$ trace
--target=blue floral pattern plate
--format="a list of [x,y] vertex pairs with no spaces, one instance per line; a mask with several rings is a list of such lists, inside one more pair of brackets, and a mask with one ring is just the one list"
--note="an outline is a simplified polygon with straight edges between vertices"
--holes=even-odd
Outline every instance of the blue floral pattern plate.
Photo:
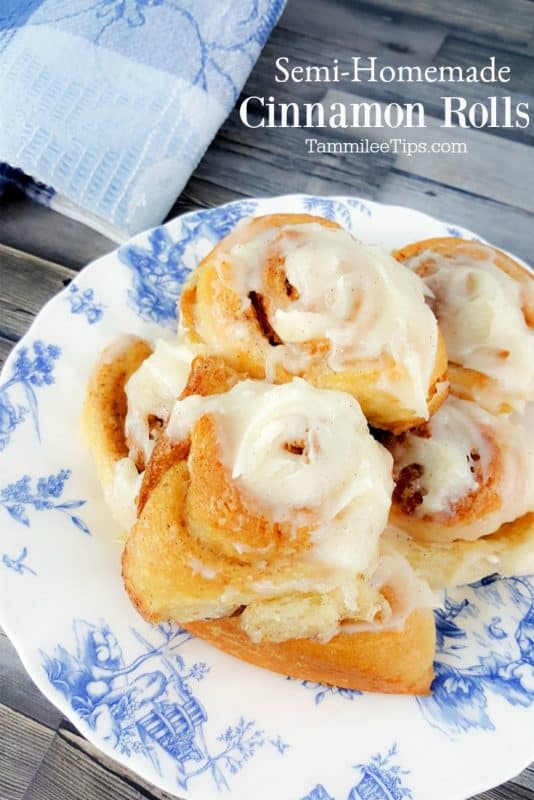
[[122,332],[152,337],[175,329],[175,303],[185,277],[204,254],[244,216],[284,211],[312,212],[336,219],[361,239],[390,248],[435,235],[474,235],[407,208],[384,206],[355,198],[300,196],[240,201],[218,208],[190,213],[138,236],[83,270],[73,283],[47,305],[7,361],[0,382],[0,622],[14,642],[27,669],[39,688],[101,750],[168,792],[193,800],[222,795],[238,800],[272,800],[461,800],[513,776],[534,759],[534,576],[503,580],[495,576],[445,594],[436,615],[438,645],[433,696],[422,698],[363,694],[285,678],[237,661],[171,625],[149,626],[136,614],[121,586],[119,532],[104,504],[92,461],[79,437],[79,417],[87,379],[100,350]]

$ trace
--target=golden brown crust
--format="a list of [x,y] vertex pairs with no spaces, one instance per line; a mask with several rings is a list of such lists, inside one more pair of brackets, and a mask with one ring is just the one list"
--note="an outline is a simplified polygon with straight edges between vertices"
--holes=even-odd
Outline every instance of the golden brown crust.
[[[262,576],[256,567],[229,560],[223,570],[220,557],[214,557],[197,541],[189,539],[184,531],[185,521],[182,516],[187,488],[187,468],[183,462],[169,471],[151,497],[143,515],[130,536],[123,555],[123,578],[130,598],[144,618],[153,622],[173,620],[228,653],[256,665],[297,678],[322,682],[359,690],[419,694],[428,693],[431,681],[435,641],[433,614],[429,609],[417,609],[409,618],[401,631],[383,631],[337,635],[326,645],[310,639],[296,639],[284,642],[253,644],[240,626],[239,617],[231,617],[207,621],[185,622],[173,612],[178,604],[182,613],[190,597],[189,613],[205,616],[218,614],[221,609],[220,597],[225,588],[241,579],[244,587]],[[228,615],[243,602],[255,600],[255,592],[244,590],[227,609]],[[213,577],[205,580],[190,567],[196,558],[207,569],[214,569]]]
[[327,643],[309,639],[296,639],[279,643],[264,642],[253,644],[242,629],[238,617],[187,623],[183,626],[194,634],[227,653],[244,661],[294,678],[328,684],[344,688],[387,693],[428,694],[433,676],[432,664],[435,648],[435,627],[431,609],[420,609],[413,612],[401,631],[361,632],[357,634],[340,633]]
[[[212,419],[202,417],[192,438],[195,451],[192,458],[193,488],[187,461],[189,443],[172,443],[163,435],[158,438],[148,470],[139,505],[139,518],[126,544],[122,559],[124,584],[130,598],[144,618],[157,623],[166,618],[181,623],[184,616],[212,616],[233,611],[242,604],[257,603],[255,581],[267,578],[275,585],[290,581],[296,577],[290,556],[278,564],[276,575],[271,574],[267,552],[260,559],[252,552],[238,554],[225,546],[229,528],[237,536],[234,511],[243,513],[242,498],[228,495],[232,488],[222,466],[214,470]],[[218,630],[216,645],[251,662],[304,679],[324,681],[362,690],[416,693],[427,692],[432,675],[434,632],[432,617],[429,611],[416,611],[399,634],[391,631],[337,635],[328,646],[309,639],[297,639],[284,643],[253,645],[244,630],[233,631],[225,646],[220,631],[240,621],[234,618],[202,623],[197,633],[211,640]],[[86,436],[96,458],[101,460],[105,474],[112,474],[115,461],[128,455],[123,430],[126,412],[125,383],[152,351],[145,342],[132,338],[112,346],[103,357],[90,382],[84,414]],[[209,394],[232,387],[239,377],[222,359],[200,357],[195,360],[184,396],[194,392]],[[260,515],[251,526],[249,513],[242,544],[257,545],[273,542],[273,553],[280,560],[280,546],[286,541],[287,557],[307,543],[270,528]],[[214,491],[219,500],[212,524],[220,528],[219,512],[227,504],[228,523],[220,529],[221,537],[195,535],[194,515],[204,516]],[[305,576],[312,590],[322,579],[312,566]],[[220,598],[230,586],[242,587],[224,607]],[[306,596],[317,597],[320,605],[327,595],[312,591]]]
[[[231,270],[231,266],[225,259],[233,244],[239,241],[240,231],[236,230],[218,244],[192,274],[183,292],[180,306],[183,325],[191,342],[202,341],[218,349],[235,369],[260,379],[266,376],[266,365],[280,341],[269,322],[276,308],[288,309],[298,293],[289,283],[279,258],[274,257],[265,264],[263,293],[251,292],[251,304],[244,308],[242,300],[224,280],[225,273]],[[403,408],[396,396],[381,387],[406,378],[404,370],[385,354],[376,359],[363,361],[342,372],[334,372],[324,361],[331,347],[328,339],[316,339],[298,344],[302,352],[315,356],[308,367],[290,371],[278,362],[274,367],[275,382],[288,382],[296,373],[320,388],[338,389],[355,395],[372,425],[400,432],[424,421],[410,409]],[[274,227],[315,223],[330,228],[341,227],[328,219],[302,214],[276,214],[256,218],[249,222],[246,235],[251,238]],[[446,381],[447,357],[443,339],[440,334],[434,367],[428,389],[427,401],[430,414],[434,414],[448,394],[448,385]],[[234,338],[230,332],[236,322],[247,332],[246,337]]]
[[[409,244],[394,251],[393,256],[398,260],[402,262],[422,255],[426,250],[446,256],[460,256],[464,255],[476,261],[485,261],[489,259],[498,267],[520,284],[526,285],[534,279],[531,271],[497,248],[473,240],[469,240],[456,237],[435,237]],[[522,308],[528,327],[534,327],[534,306],[526,295]],[[429,262],[423,262],[417,269],[418,274],[424,276],[429,269],[430,259]]]
[[[475,241],[452,237],[435,237],[409,244],[393,252],[393,256],[402,263],[420,257],[426,252],[438,254],[447,257],[465,256],[475,261],[485,261],[489,260],[518,283],[522,288],[522,304],[521,308],[526,324],[534,330],[534,294],[532,290],[533,273],[503,252],[491,246]],[[514,409],[505,396],[497,404],[493,396],[498,397],[499,390],[495,380],[478,371],[450,362],[448,368],[448,375],[451,385],[451,391],[462,399],[478,401],[485,404],[484,397],[488,398],[488,410],[499,413],[508,413]],[[415,271],[422,277],[429,274],[433,268],[431,257],[419,264]]]
[[[361,372],[353,371],[350,376],[345,373],[328,372],[312,369],[309,380],[320,388],[335,389],[349,392],[357,398],[369,421],[370,425],[390,432],[396,435],[420,425],[427,420],[416,416],[412,410],[402,408],[395,397],[376,388],[381,376],[386,376],[388,383],[397,370],[392,360],[382,359],[381,366],[369,371],[365,365]],[[447,355],[443,337],[438,330],[438,347],[427,399],[429,416],[433,415],[442,405],[449,393]],[[368,413],[370,408],[374,409],[373,413]]]
[[109,486],[112,480],[115,462],[127,456],[128,450],[124,430],[124,424],[127,408],[127,399],[124,389],[126,382],[152,352],[150,345],[142,339],[132,336],[125,336],[103,351],[99,361],[90,378],[82,415],[82,432],[95,460],[100,480],[104,487]]
[[238,488],[229,471],[220,458],[217,431],[213,416],[205,415],[197,421],[192,434],[192,445],[188,463],[190,483],[187,496],[187,519],[190,534],[203,541],[215,552],[231,557],[239,557],[241,561],[248,562],[270,561],[274,558],[287,557],[301,553],[310,547],[309,531],[305,528],[294,529],[292,522],[282,523],[269,521],[255,502],[250,501]]
[[[150,621],[174,620],[178,622],[232,613],[236,607],[258,600],[256,581],[267,580],[275,595],[277,586],[285,585],[297,578],[308,581],[310,588],[319,585],[322,577],[320,569],[312,563],[296,572],[291,560],[280,560],[275,569],[264,560],[252,564],[236,554],[232,557],[211,546],[208,539],[190,534],[187,501],[191,476],[186,461],[180,460],[167,470],[149,496],[144,508],[130,534],[123,555],[123,577],[128,594],[144,618]],[[236,517],[233,528],[240,524]],[[220,600],[225,595],[228,601]]]
[[[485,478],[475,462],[472,468],[478,483],[476,488],[454,502],[448,510],[433,514],[417,515],[417,507],[412,507],[410,492],[417,492],[418,476],[417,471],[412,484],[402,485],[403,473],[411,467],[421,466],[413,463],[399,474],[395,488],[390,513],[390,523],[403,529],[415,539],[430,542],[446,542],[458,539],[472,540],[481,536],[473,524],[493,514],[502,506],[501,492],[504,479],[505,462],[503,448],[507,444],[499,441],[495,431],[485,427],[482,431],[490,457]],[[394,452],[394,438],[385,440],[385,445]]]
[[190,446],[189,441],[171,441],[163,434],[157,440],[151,457],[143,474],[143,477],[137,500],[137,516],[140,516],[150,495],[163,477],[170,468],[177,463],[186,459],[188,455]]
[[[268,343],[258,317],[256,303],[243,310],[241,298],[218,277],[232,267],[225,261],[224,255],[239,239],[239,230],[235,230],[216,245],[192,273],[183,289],[179,304],[182,324],[191,343],[205,341],[208,345],[220,347],[225,342],[224,356],[228,363],[238,371],[257,379],[265,378],[265,360],[268,349]],[[323,218],[305,214],[275,214],[257,217],[250,221],[250,235],[258,235],[269,229],[283,226],[315,223],[330,228],[341,228],[337,223]],[[236,321],[247,324],[249,336],[244,347],[237,342],[227,342],[229,325]],[[213,338],[208,341],[201,333],[208,325]],[[279,367],[280,381],[293,377]],[[280,283],[277,279],[272,285],[280,288]],[[284,291],[278,298],[287,297]],[[329,345],[321,345],[326,352]]]
[[[419,694],[429,693],[435,644],[433,613],[428,609],[415,609],[400,630],[338,634],[326,644],[310,638],[253,644],[241,624],[239,616],[231,616],[240,606],[257,602],[256,582],[265,579],[275,587],[295,578],[293,556],[307,550],[308,534],[305,528],[292,539],[285,535],[281,525],[268,524],[261,514],[251,513],[245,499],[234,487],[218,455],[214,419],[206,414],[195,424],[190,442],[170,442],[164,434],[158,437],[139,497],[138,518],[124,550],[122,562],[124,585],[132,601],[144,618],[153,622],[171,619],[227,653],[250,663],[300,679],[316,681],[359,690]],[[129,453],[123,430],[126,411],[125,382],[152,351],[145,341],[132,339],[126,347],[113,348],[92,376],[84,413],[84,427],[104,485],[115,462]],[[435,585],[458,576],[461,565],[497,556],[504,559],[509,552],[525,552],[534,539],[533,513],[481,541],[431,546],[410,543],[406,554],[422,575],[430,574]],[[209,356],[196,357],[182,398],[194,394],[206,395],[229,390],[240,378],[264,376],[264,353],[252,351],[233,355],[230,360]],[[375,385],[383,370],[392,366],[381,363],[340,384],[319,373],[305,376],[323,388],[338,388],[355,393],[353,379],[384,425],[397,433],[422,421],[391,410],[392,397],[381,397]],[[181,296],[182,318],[192,341],[199,341],[194,322],[202,301],[218,299],[227,292],[224,286],[216,288],[196,271]],[[446,354],[441,336],[429,393],[429,404],[432,414],[446,398]],[[268,288],[283,304],[291,301],[291,291],[279,262],[274,261],[267,267]],[[287,224],[316,222],[337,228],[336,223],[306,215],[274,215],[257,220],[257,231]],[[271,336],[262,315],[266,300],[259,298],[248,312],[259,336]],[[302,576],[315,588],[322,577],[312,564]],[[232,313],[240,313],[232,298],[227,298]],[[313,346],[320,350],[325,344],[317,341]],[[328,594],[317,590],[316,597]],[[274,572],[271,563],[279,561]]]
[[[197,605],[201,610],[200,616],[216,616],[225,612],[220,600],[228,588],[232,589],[228,606],[232,611],[235,607],[258,599],[255,584],[257,580],[268,580],[274,588],[298,577],[308,581],[311,588],[321,580],[321,570],[312,563],[296,572],[291,558],[278,560],[276,567],[271,566],[266,552],[261,559],[253,551],[241,553],[233,544],[247,541],[251,524],[249,516],[239,514],[243,498],[228,497],[226,477],[214,476],[210,468],[213,459],[207,456],[204,426],[211,419],[205,415],[192,431],[190,464],[179,455],[176,461],[164,471],[150,493],[127,542],[123,557],[123,575],[128,593],[144,617],[151,620],[174,619],[181,622],[188,618],[187,613],[196,614]],[[270,530],[267,522],[259,517],[256,522],[260,533],[263,522],[266,543],[270,532],[274,551],[278,538],[275,531]],[[221,530],[226,534],[224,540],[213,532],[219,513],[229,524]],[[208,514],[207,523],[201,527],[202,510]],[[206,481],[213,488],[210,495],[204,491]],[[211,513],[214,517],[209,514],[210,497],[216,499]],[[206,603],[211,610],[205,614]],[[237,509],[231,505],[235,500]]]
[[[226,651],[252,663],[293,676],[364,690],[415,693],[427,692],[430,684],[434,649],[434,625],[431,611],[420,609],[413,613],[400,632],[386,631],[338,635],[327,645],[305,638],[276,643],[265,641],[255,646],[240,626],[240,618],[228,616],[241,607],[258,601],[256,586],[263,580],[276,592],[276,586],[290,586],[295,579],[308,581],[311,596],[321,580],[321,570],[312,564],[296,567],[293,559],[280,559],[272,568],[265,558],[256,563],[221,551],[221,542],[205,535],[197,536],[191,526],[191,510],[188,506],[191,478],[187,463],[181,460],[168,469],[150,494],[143,510],[127,541],[122,560],[124,585],[133,603],[145,619],[154,622],[169,620],[182,624]],[[235,537],[241,518],[234,514],[231,539]],[[205,501],[203,494],[192,501],[201,504]],[[223,617],[217,621],[205,622],[206,617]],[[191,469],[196,470],[194,459],[190,459]]]
[[[180,400],[195,394],[203,396],[221,393],[229,390],[241,379],[248,377],[238,373],[219,356],[202,356],[193,359],[187,383],[182,392]],[[190,444],[189,440],[180,442],[170,440],[165,436],[165,427],[156,441],[152,456],[144,472],[143,479],[137,502],[138,515],[141,513],[151,492],[168,469],[174,464],[188,456]]]
[[241,380],[245,379],[250,376],[238,372],[226,363],[222,357],[215,355],[199,355],[193,359],[187,383],[182,392],[180,400],[192,395],[208,396],[227,392]]
[[[484,398],[486,392],[490,392],[494,391],[495,381],[483,373],[450,362],[448,366],[448,376],[451,387],[451,393],[462,399],[470,401],[474,401],[478,398]],[[503,400],[497,408],[490,408],[489,410],[495,413],[509,413],[513,410],[510,404]]]
[[400,531],[388,529],[382,538],[382,548],[385,553],[398,553],[408,560],[417,575],[426,580],[431,587],[437,590],[473,582],[495,572],[505,577],[514,575],[531,574],[534,570],[534,513],[528,513],[510,523],[504,524],[497,532],[474,541],[459,541],[435,543],[418,542]]

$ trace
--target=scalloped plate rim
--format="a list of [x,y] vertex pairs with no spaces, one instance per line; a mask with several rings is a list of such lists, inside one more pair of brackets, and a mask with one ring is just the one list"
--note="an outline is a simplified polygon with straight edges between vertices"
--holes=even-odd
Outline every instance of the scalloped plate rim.
[[[43,305],[24,334],[12,347],[2,367],[0,374],[0,384],[10,368],[20,347],[26,346],[32,339],[36,331],[54,308],[68,295],[70,286],[75,285],[81,276],[86,277],[98,272],[102,263],[106,261],[120,249],[144,239],[153,231],[171,226],[201,212],[208,212],[229,207],[248,200],[255,203],[278,200],[287,202],[314,199],[344,202],[348,200],[357,201],[371,207],[414,214],[426,221],[455,228],[468,238],[476,238],[480,241],[488,242],[470,229],[455,223],[450,223],[425,212],[400,204],[386,204],[358,196],[342,194],[330,195],[320,195],[304,193],[288,193],[283,195],[262,197],[243,197],[215,206],[190,210],[158,225],[138,233],[80,269],[68,284]],[[138,775],[145,781],[159,787],[172,794],[176,792],[164,782],[156,779],[148,761],[139,760],[134,764],[101,738],[91,729],[69,705],[68,701],[47,680],[44,670],[38,668],[30,641],[18,636],[16,628],[3,618],[3,608],[0,604],[0,624],[14,647],[29,677],[46,698],[79,730],[85,738],[108,758]],[[515,777],[531,764],[532,758],[518,758],[512,766],[509,751],[505,771],[495,765],[492,773],[494,777],[469,775],[471,783],[463,789],[461,795],[448,796],[446,800],[467,800],[474,794],[482,793]],[[503,248],[499,248],[529,269],[534,269],[523,260]],[[188,790],[180,790],[176,797],[189,797]]]

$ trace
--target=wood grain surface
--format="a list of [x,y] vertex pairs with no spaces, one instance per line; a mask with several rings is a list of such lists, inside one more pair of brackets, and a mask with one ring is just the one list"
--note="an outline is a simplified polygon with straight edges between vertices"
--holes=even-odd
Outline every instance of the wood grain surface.
[[[470,154],[417,159],[387,154],[358,156],[308,154],[304,139],[334,140],[335,134],[293,128],[272,130],[244,128],[235,110],[217,135],[169,216],[200,207],[209,207],[241,197],[298,192],[359,195],[382,202],[406,205],[470,228],[496,244],[532,262],[534,219],[533,183],[534,179],[534,128],[464,132]],[[417,99],[423,101],[428,114],[427,137],[444,138],[438,124],[442,86],[418,84],[416,99],[411,84],[274,84],[274,58],[286,54],[298,65],[329,63],[334,56],[344,65],[354,56],[378,56],[383,64],[483,65],[492,54],[513,70],[509,90],[515,102],[527,100],[534,109],[534,0],[450,0],[441,3],[434,0],[290,0],[278,26],[272,34],[243,91],[243,96],[276,94],[278,100],[358,102],[362,97],[384,103]],[[37,689],[26,674],[10,641],[0,630],[0,800],[138,800],[142,798],[169,798],[96,751]],[[1,363],[46,301],[65,286],[82,266],[113,248],[113,243],[81,224],[30,202],[12,189],[0,197],[0,359]],[[534,800],[534,765],[512,781],[477,796],[477,800]],[[462,93],[471,101],[484,100],[496,87],[471,84],[462,86]],[[379,142],[383,137],[376,130],[363,133]],[[339,133],[342,142],[349,134]]]

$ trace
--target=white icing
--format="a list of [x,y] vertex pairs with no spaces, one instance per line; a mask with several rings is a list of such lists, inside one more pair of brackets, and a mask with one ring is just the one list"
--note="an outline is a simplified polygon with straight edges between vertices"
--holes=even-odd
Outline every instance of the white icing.
[[[331,572],[319,580],[317,576],[288,578],[284,580],[277,579],[276,581],[268,578],[262,578],[254,580],[254,594],[261,598],[268,599],[275,597],[294,594],[304,594],[310,592],[326,593],[338,587],[339,581],[339,577]],[[234,596],[231,587],[222,594],[225,601],[229,598]],[[353,580],[351,583],[351,590],[355,593],[355,584]],[[345,583],[349,584],[348,579]]]
[[[312,527],[314,544],[308,557],[317,560],[330,569],[354,572],[365,571],[376,557],[379,536],[386,523],[392,490],[391,457],[369,434],[366,421],[357,402],[347,393],[316,389],[299,378],[277,387],[261,381],[243,381],[224,394],[207,397],[192,396],[175,403],[167,427],[167,437],[179,440],[187,437],[196,420],[204,414],[212,414],[216,421],[222,459],[245,496],[258,505],[271,520],[282,522],[291,521],[294,528],[304,525]],[[286,446],[296,442],[304,443],[304,453],[291,453]]]
[[406,559],[399,554],[391,553],[381,557],[376,569],[371,578],[371,585],[379,591],[386,587],[391,589],[394,596],[393,605],[382,609],[382,618],[378,620],[356,622],[352,621],[343,621],[340,626],[340,630],[344,633],[374,632],[384,630],[402,630],[408,618],[416,609],[437,607],[439,603],[437,598],[432,592],[426,582],[417,576]]
[[130,378],[125,387],[128,407],[125,425],[125,432],[127,439],[131,444],[131,455],[137,450],[144,455],[145,463],[149,460],[154,444],[150,436],[149,419],[150,415],[166,420],[175,401],[186,385],[192,361],[197,352],[189,346],[179,343],[172,344],[159,338],[156,342],[154,351]]
[[123,333],[116,337],[100,354],[97,360],[96,367],[112,363],[137,341],[139,341],[138,337],[132,334]]
[[405,262],[413,270],[424,264],[430,266],[430,274],[422,278],[436,299],[435,310],[451,361],[461,366],[478,371],[497,381],[513,405],[520,408],[523,400],[534,400],[534,332],[528,327],[522,312],[522,304],[527,294],[531,296],[530,302],[534,304],[534,280],[531,288],[515,280],[496,265],[490,257],[484,260],[470,258],[467,253],[447,256],[428,250]]
[[189,556],[188,563],[193,572],[200,575],[208,580],[213,580],[218,573],[216,569],[207,565],[198,559],[192,556]]
[[526,440],[532,442],[532,446],[534,446],[534,442],[531,441],[534,439],[534,402],[528,402],[521,411],[513,413],[510,417],[510,421],[524,429]]
[[[311,223],[267,230],[249,241],[237,241],[235,236],[221,254],[220,276],[240,297],[245,308],[250,304],[248,296],[251,291],[268,294],[264,286],[266,263],[274,257],[283,259],[283,269],[289,282],[298,291],[298,297],[285,308],[267,309],[270,323],[284,343],[275,348],[268,365],[271,375],[274,363],[280,362],[293,371],[304,369],[310,358],[299,345],[312,340],[325,339],[329,341],[328,366],[337,373],[360,362],[388,355],[407,370],[407,379],[384,386],[405,405],[424,418],[428,416],[426,399],[437,348],[437,322],[424,300],[424,286],[418,276],[404,268],[382,249],[357,242],[348,232]],[[241,227],[238,234],[241,239],[247,235],[247,227]]]
[[[505,416],[495,416],[485,411],[476,404],[450,396],[427,424],[431,437],[424,438],[408,432],[391,447],[395,465],[394,471],[397,476],[403,467],[412,464],[422,464],[423,472],[417,483],[423,494],[423,501],[413,512],[416,517],[454,511],[454,504],[480,486],[471,467],[481,470],[481,482],[485,482],[490,474],[494,447],[499,448],[503,474],[498,487],[502,506],[480,523],[484,528],[479,536],[495,531],[503,522],[509,521],[534,508],[534,452],[531,429],[512,423]],[[470,458],[473,451],[479,455],[479,460],[475,462]],[[469,538],[465,529],[461,537]],[[489,436],[495,438],[495,443],[490,442]]]
[[112,482],[106,490],[106,499],[114,517],[127,532],[132,528],[136,520],[136,499],[141,487],[142,473],[138,473],[134,462],[130,458],[126,457],[115,462]]
[[251,553],[268,553],[272,549],[270,544],[264,547],[253,547],[243,542],[234,542],[233,545],[235,550],[238,554]]
[[481,457],[477,464],[482,468],[483,477],[487,477],[491,453],[480,426],[485,424],[492,427],[493,419],[475,404],[450,396],[427,424],[431,435],[429,439],[408,432],[392,450],[397,474],[407,465],[418,464],[423,466],[424,472],[418,483],[424,492],[422,503],[415,512],[417,516],[449,510],[458,500],[477,489],[478,483],[472,470],[473,462],[469,456],[473,450]]

